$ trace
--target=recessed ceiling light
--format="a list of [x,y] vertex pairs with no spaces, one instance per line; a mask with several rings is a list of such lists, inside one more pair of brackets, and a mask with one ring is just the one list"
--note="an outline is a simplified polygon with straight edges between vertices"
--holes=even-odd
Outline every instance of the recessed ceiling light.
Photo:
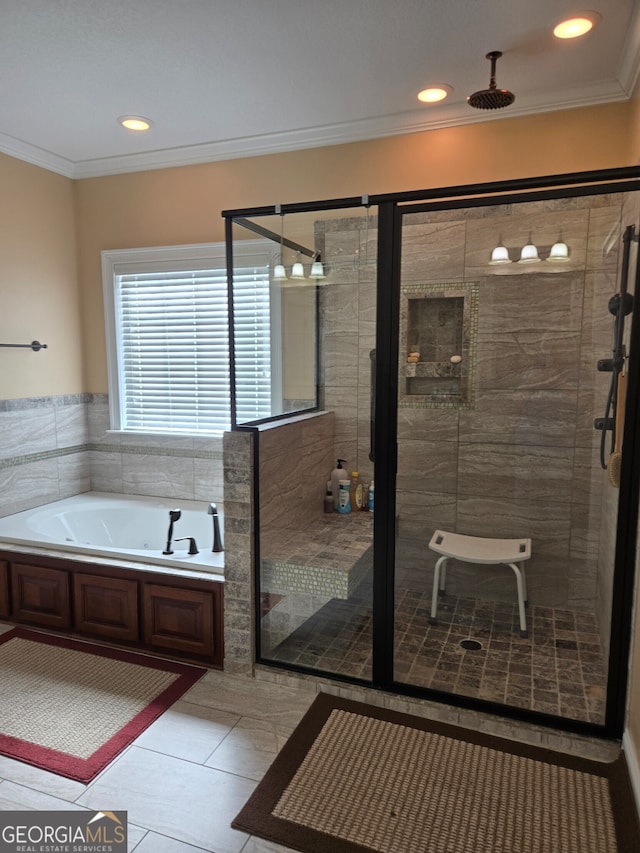
[[137,132],[143,132],[149,130],[151,126],[151,121],[148,119],[141,116],[121,116],[118,120],[122,126],[129,130]]
[[553,32],[556,37],[562,39],[572,39],[583,35],[590,31],[601,19],[600,13],[590,11],[588,12],[580,12],[573,17],[560,22],[554,28]]
[[436,103],[445,99],[453,90],[453,88],[447,84],[439,84],[426,88],[418,93],[417,98],[424,103]]

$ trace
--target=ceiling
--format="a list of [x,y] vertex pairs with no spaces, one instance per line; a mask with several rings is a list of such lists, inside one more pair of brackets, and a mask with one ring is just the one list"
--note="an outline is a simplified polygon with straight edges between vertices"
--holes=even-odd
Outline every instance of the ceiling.
[[[603,18],[592,32],[573,41],[555,40],[550,31],[561,18],[584,7],[568,0],[481,0],[0,0],[0,151],[71,177],[88,177],[226,159],[384,137],[409,132],[623,100],[631,94],[640,68],[640,13],[638,0],[584,0],[600,13]],[[516,94],[515,104],[501,111],[474,110],[466,102],[466,96],[489,85],[490,65],[484,55],[493,49],[504,52],[497,65],[497,85]],[[451,85],[454,92],[440,105],[421,105],[416,93],[434,81]],[[122,129],[116,119],[133,113],[152,119],[152,129],[143,135]]]

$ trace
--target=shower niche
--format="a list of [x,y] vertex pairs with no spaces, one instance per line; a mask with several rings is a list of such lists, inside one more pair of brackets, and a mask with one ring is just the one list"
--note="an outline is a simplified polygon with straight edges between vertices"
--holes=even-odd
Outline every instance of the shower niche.
[[423,286],[407,286],[402,289],[401,310],[399,375],[400,404],[414,407],[469,406],[472,400],[475,342],[474,333],[477,310],[477,285],[456,283],[451,285]]

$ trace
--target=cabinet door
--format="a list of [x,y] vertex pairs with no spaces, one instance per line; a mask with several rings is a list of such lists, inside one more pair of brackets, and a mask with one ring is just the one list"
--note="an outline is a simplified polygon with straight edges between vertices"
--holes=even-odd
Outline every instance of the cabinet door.
[[123,641],[137,641],[139,637],[138,612],[138,585],[136,581],[81,573],[76,573],[74,580],[75,629],[82,633]]
[[8,581],[8,565],[7,561],[0,561],[0,617],[5,617],[9,615],[9,604]]
[[144,625],[144,640],[147,644],[170,651],[186,653],[209,658],[218,663],[221,663],[221,650],[218,643],[214,643],[214,602],[212,593],[199,590],[192,590],[153,584],[145,584],[143,595]]
[[11,563],[11,604],[12,616],[17,620],[43,626],[66,628],[70,628],[70,598],[68,573],[63,570],[39,567],[20,563]]

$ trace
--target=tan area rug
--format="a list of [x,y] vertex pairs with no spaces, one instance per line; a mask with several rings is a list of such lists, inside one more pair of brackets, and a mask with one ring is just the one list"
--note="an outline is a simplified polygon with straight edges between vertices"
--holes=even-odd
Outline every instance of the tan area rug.
[[15,628],[0,636],[0,754],[11,757],[83,782],[89,781],[126,746],[204,674],[204,669],[142,655]]
[[630,853],[640,851],[640,832],[624,758],[608,764],[569,756],[330,696],[320,694],[232,826],[305,853],[518,853]]

